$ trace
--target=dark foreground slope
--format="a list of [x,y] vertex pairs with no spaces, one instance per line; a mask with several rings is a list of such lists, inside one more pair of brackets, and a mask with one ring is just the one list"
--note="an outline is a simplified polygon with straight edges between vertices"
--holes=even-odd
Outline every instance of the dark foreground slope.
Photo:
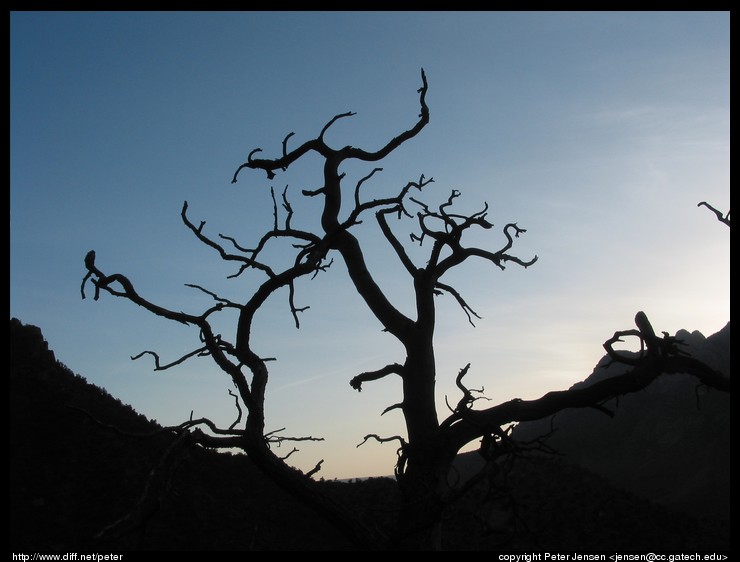
[[11,320],[11,395],[10,468],[11,547],[19,551],[97,549],[107,546],[116,549],[181,549],[228,550],[317,549],[343,547],[343,543],[332,528],[294,502],[262,476],[243,456],[219,454],[199,448],[192,450],[177,469],[170,492],[145,529],[118,540],[101,543],[92,539],[101,529],[128,513],[142,495],[148,476],[171,440],[167,435],[144,439],[130,438],[104,428],[70,406],[81,407],[106,423],[130,432],[149,432],[159,427],[59,363],[49,351],[39,329]]
[[[241,455],[220,454],[199,448],[191,451],[181,463],[159,508],[142,528],[115,540],[96,541],[94,537],[101,529],[130,512],[142,494],[149,474],[170,442],[167,434],[140,440],[100,426],[74,407],[82,408],[101,421],[129,432],[151,432],[159,427],[56,361],[38,328],[11,319],[10,421],[10,546],[13,551],[150,550],[343,550],[351,548],[333,528],[273,485]],[[729,546],[729,526],[674,513],[620,490],[594,474],[556,460],[535,457],[520,460],[508,477],[498,479],[495,495],[485,484],[464,498],[443,522],[443,546],[450,550],[520,549],[629,550],[726,550]],[[324,490],[356,511],[365,520],[386,529],[392,525],[399,503],[393,480],[373,479],[361,482],[317,482]]]

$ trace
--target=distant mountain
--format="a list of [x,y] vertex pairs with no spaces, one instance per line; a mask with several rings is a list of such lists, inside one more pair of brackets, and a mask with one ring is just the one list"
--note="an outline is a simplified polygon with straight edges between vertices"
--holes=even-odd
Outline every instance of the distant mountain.
[[[623,396],[604,405],[616,414],[613,419],[593,409],[567,409],[550,418],[519,424],[513,431],[514,440],[528,441],[556,429],[547,443],[562,454],[565,461],[585,468],[607,478],[617,486],[665,506],[704,516],[730,519],[730,394],[697,385],[697,379],[688,375],[663,375],[643,391]],[[679,331],[675,336],[685,344],[683,349],[730,377],[730,322],[719,332],[706,338],[699,332]],[[621,365],[606,366],[609,359],[605,356],[586,380],[573,386],[584,386],[621,373],[625,367]]]
[[[132,511],[144,491],[149,474],[173,439],[167,434],[142,439],[127,436],[93,421],[81,408],[103,423],[128,432],[147,433],[161,428],[57,361],[38,328],[10,319],[10,548],[17,552],[45,552],[157,550],[246,551],[348,550],[351,546],[332,527],[282,491],[252,465],[247,456],[218,453],[198,447],[189,451],[174,473],[169,489],[159,496],[158,508],[141,528],[123,536],[103,541],[93,538],[102,529]],[[443,546],[449,550],[647,550],[725,550],[729,548],[729,526],[670,512],[617,488],[594,473],[556,459],[535,457],[520,459],[514,470],[482,483],[452,508],[443,525]],[[392,529],[399,505],[396,483],[386,477],[350,482],[316,482],[325,492],[357,513],[365,522],[379,529]]]

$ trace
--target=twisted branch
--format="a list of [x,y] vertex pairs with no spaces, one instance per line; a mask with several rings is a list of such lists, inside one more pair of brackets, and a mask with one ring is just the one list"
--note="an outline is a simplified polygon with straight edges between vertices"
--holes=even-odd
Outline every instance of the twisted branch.
[[381,414],[381,416],[382,416],[391,411],[397,409],[402,409],[403,407],[403,403],[397,403],[392,405],[385,408]]
[[324,441],[324,438],[319,438],[311,436],[297,437],[278,436],[277,434],[287,429],[284,427],[279,429],[268,432],[264,434],[264,440],[269,444],[274,443],[279,446],[286,441],[290,442],[311,441]]
[[[505,269],[504,263],[510,261],[527,268],[535,263],[538,259],[536,255],[530,260],[523,260],[506,252],[513,246],[513,238],[527,231],[514,223],[507,224],[502,231],[507,241],[499,251],[493,252],[474,247],[468,248],[461,245],[463,234],[470,228],[475,226],[488,230],[494,226],[486,218],[488,207],[487,203],[482,210],[469,215],[453,213],[449,211],[455,201],[460,195],[459,190],[453,190],[447,200],[439,206],[438,211],[434,211],[425,203],[412,197],[408,198],[422,209],[417,214],[420,234],[411,234],[411,239],[422,245],[427,237],[434,241],[426,270],[437,279],[449,270],[471,257],[478,257],[489,261],[501,269]],[[437,221],[442,223],[442,229],[435,229],[428,222]],[[440,261],[444,248],[448,248],[451,254]],[[467,311],[467,307],[463,305],[463,309]],[[407,269],[413,272],[407,264]]]
[[[377,151],[369,151],[349,146],[336,150],[330,148],[324,141],[324,136],[328,129],[339,119],[351,116],[356,113],[348,112],[336,115],[323,127],[317,138],[305,142],[295,149],[287,152],[287,140],[291,134],[283,141],[282,156],[276,159],[258,159],[253,156],[262,150],[258,148],[250,152],[246,161],[238,167],[233,176],[232,183],[237,183],[238,174],[245,168],[258,169],[265,171],[269,180],[274,179],[276,170],[286,170],[294,162],[310,151],[314,151],[327,158],[339,157],[343,159],[350,158],[366,161],[377,161],[382,159],[406,141],[417,135],[429,121],[429,110],[425,100],[428,87],[426,75],[423,69],[421,70],[422,86],[418,89],[420,108],[419,119],[415,125],[392,139]],[[315,192],[303,192],[309,195],[313,195],[325,192],[323,187]]]
[[228,394],[233,397],[235,402],[235,406],[237,410],[237,417],[233,423],[229,426],[229,430],[233,430],[239,423],[241,421],[243,412],[239,403],[239,399],[238,395],[232,392],[231,389],[228,389]]
[[215,293],[206,289],[199,285],[186,283],[185,286],[199,290],[210,296],[215,300],[225,306],[222,307],[237,308],[241,306],[227,299],[220,297]]
[[[105,275],[95,264],[96,255],[94,249],[87,253],[84,261],[87,271],[83,279],[81,287],[81,295],[85,300],[85,285],[89,281],[95,286],[94,300],[99,300],[101,288],[114,296],[126,298],[155,314],[183,324],[193,324],[198,325],[203,322],[205,315],[198,317],[181,312],[172,311],[154,304],[143,298],[137,293],[129,279],[121,274]],[[122,287],[121,291],[110,286],[116,283]]]
[[480,319],[482,318],[473,310],[456,290],[452,287],[440,282],[435,283],[435,287],[451,294],[456,300],[462,309],[465,313],[470,324],[474,327],[476,327],[471,318],[471,314],[477,318]]
[[403,375],[403,367],[399,364],[393,363],[375,371],[365,372],[355,376],[350,381],[350,385],[359,392],[362,390],[362,384],[368,382],[380,379],[391,374]]
[[155,352],[147,350],[129,358],[132,360],[137,360],[146,354],[150,355],[154,357],[155,366],[154,371],[163,371],[180,364],[194,356],[207,356],[209,353],[206,346],[200,348],[188,353],[176,360],[164,365],[161,364],[159,355]]
[[[602,345],[612,361],[629,365],[639,365],[645,358],[657,359],[670,355],[684,354],[677,346],[683,342],[665,332],[662,339],[657,337],[652,326],[644,312],[639,311],[634,318],[638,329],[618,331]],[[623,342],[622,338],[626,336],[634,336],[640,339],[640,350],[636,358],[622,354],[613,349],[613,344],[617,342]]]
[[398,436],[385,437],[381,437],[376,434],[369,434],[364,437],[362,442],[355,446],[358,448],[366,443],[369,439],[373,439],[381,443],[385,443],[396,440],[400,443],[401,447],[406,446],[406,442],[402,437]]
[[370,179],[374,174],[383,170],[383,168],[375,167],[369,174],[364,177],[360,179],[356,185],[354,193],[355,206],[360,208],[360,199],[359,194],[361,186],[364,182]]
[[307,472],[306,475],[307,478],[310,478],[315,474],[319,472],[324,461],[322,458],[315,466],[315,467]]
[[718,210],[711,205],[704,201],[697,204],[697,206],[705,206],[716,215],[718,221],[724,224],[730,228],[730,210],[724,215]]
[[591,407],[618,396],[642,390],[662,374],[686,373],[696,377],[702,383],[724,392],[730,392],[730,379],[697,359],[680,354],[676,348],[676,340],[665,335],[661,338],[649,335],[653,327],[647,328],[647,317],[642,313],[637,313],[636,322],[642,329],[625,331],[620,334],[638,335],[645,344],[646,352],[635,360],[618,356],[620,361],[631,366],[630,370],[622,374],[599,381],[589,386],[572,388],[568,390],[550,392],[535,400],[514,399],[484,410],[467,410],[465,416],[455,424],[449,424],[449,434],[452,442],[459,448],[478,437],[512,422],[530,421],[545,418],[567,408]]
[[[184,431],[202,425],[208,426],[209,430],[219,437],[205,436],[213,440],[207,441],[209,447],[216,448],[228,448],[238,446],[239,440],[244,433],[243,431],[230,429],[226,430],[218,427],[208,418],[192,419],[192,412],[191,419],[178,425],[172,426],[166,426],[159,429],[148,432],[133,432],[122,429],[120,427],[104,423],[84,408],[75,405],[67,404],[68,408],[81,412],[96,424],[103,428],[114,432],[122,436],[140,439],[147,439],[158,435],[167,434],[179,434]],[[204,435],[196,435],[192,438],[203,439]]]

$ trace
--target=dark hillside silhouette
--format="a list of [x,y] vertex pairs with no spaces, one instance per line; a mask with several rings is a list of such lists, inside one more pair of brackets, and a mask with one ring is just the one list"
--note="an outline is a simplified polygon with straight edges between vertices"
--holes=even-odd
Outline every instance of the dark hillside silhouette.
[[[730,395],[698,384],[696,379],[687,375],[675,375],[660,378],[642,391],[611,400],[603,405],[615,414],[613,419],[594,409],[568,409],[546,419],[519,424],[513,433],[515,439],[528,440],[556,429],[547,443],[564,455],[564,460],[584,467],[608,478],[617,485],[639,495],[667,506],[704,516],[712,516],[730,521]],[[690,354],[730,378],[730,322],[721,331],[706,338],[699,332],[678,331],[676,337]],[[625,369],[619,365],[606,366],[609,357],[605,357],[588,378],[574,387],[585,387],[620,373]]]
[[37,327],[24,325],[12,318],[10,387],[11,405],[11,483],[11,547],[17,550],[70,550],[108,546],[117,549],[289,550],[335,548],[344,544],[334,530],[292,500],[254,468],[246,458],[194,448],[181,463],[160,509],[147,523],[145,532],[137,531],[118,540],[96,543],[92,537],[131,510],[143,492],[149,474],[173,438],[169,434],[142,440],[121,435],[100,425],[69,405],[83,408],[105,423],[129,432],[146,432],[161,428],[56,361]]
[[[11,319],[10,422],[10,547],[14,551],[135,550],[346,550],[351,546],[335,529],[273,484],[246,457],[193,448],[179,464],[169,491],[143,527],[117,539],[98,542],[92,537],[131,510],[140,497],[149,473],[173,439],[169,434],[147,439],[130,438],[100,425],[69,405],[80,407],[105,423],[130,432],[156,431],[160,427],[56,361],[39,328]],[[449,550],[531,549],[729,549],[729,529],[667,511],[614,487],[600,477],[554,458],[519,458],[512,473],[499,475],[495,495],[481,501],[488,491],[484,483],[458,503],[442,528],[444,546]],[[400,505],[398,490],[392,479],[377,478],[359,482],[316,482],[317,486],[363,518],[392,523]]]

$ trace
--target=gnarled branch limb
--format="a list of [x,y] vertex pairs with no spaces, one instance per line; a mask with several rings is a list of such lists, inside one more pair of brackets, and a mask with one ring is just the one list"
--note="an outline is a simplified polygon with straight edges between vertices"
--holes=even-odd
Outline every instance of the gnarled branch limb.
[[155,364],[155,371],[163,371],[180,364],[192,357],[197,356],[204,356],[209,354],[206,346],[203,346],[171,362],[164,365],[161,364],[159,355],[155,352],[148,350],[143,351],[135,356],[130,356],[131,360],[137,360],[146,354],[150,355],[154,358]]
[[393,233],[388,224],[386,218],[386,214],[397,212],[391,208],[387,210],[376,212],[376,219],[380,227],[383,234],[388,241],[405,268],[412,276],[416,273],[417,268],[409,257],[404,248]]
[[440,276],[449,269],[461,263],[470,257],[478,257],[489,261],[501,269],[505,269],[504,263],[511,261],[525,268],[535,264],[539,257],[535,256],[530,260],[522,260],[505,252],[513,246],[513,239],[509,231],[513,229],[517,238],[521,232],[522,234],[527,230],[519,228],[515,223],[509,223],[504,228],[504,234],[507,238],[507,242],[505,246],[496,252],[489,251],[478,248],[464,248],[460,246],[454,247],[452,254],[440,263],[437,269]]
[[224,261],[236,261],[242,263],[244,267],[251,267],[262,270],[270,276],[275,276],[269,267],[253,259],[229,253],[219,244],[203,234],[204,221],[197,227],[191,222],[187,216],[188,202],[185,200],[181,212],[181,217],[184,223],[195,235],[202,243],[216,250]]
[[396,409],[402,409],[403,407],[403,403],[397,403],[392,405],[385,408],[381,414],[381,416],[385,415],[387,413]]
[[147,432],[129,432],[117,426],[105,423],[100,420],[87,410],[79,406],[72,404],[66,404],[65,406],[73,410],[79,411],[100,427],[114,432],[120,435],[140,439],[144,439],[171,432],[173,428],[169,427],[162,428]]
[[[245,404],[251,405],[252,401],[251,391],[239,365],[235,364],[226,357],[226,351],[232,354],[236,351],[233,346],[225,346],[220,337],[214,334],[207,319],[210,314],[224,307],[224,303],[219,303],[199,316],[169,310],[154,304],[143,298],[136,292],[130,280],[121,274],[105,275],[95,264],[95,252],[91,250],[85,257],[85,265],[88,271],[83,280],[81,290],[84,299],[84,286],[88,280],[95,285],[95,299],[99,299],[99,290],[103,289],[115,296],[126,298],[156,315],[185,324],[197,325],[200,329],[201,339],[208,351],[220,368],[230,375],[240,392]],[[253,362],[261,362],[257,356],[241,353]],[[110,287],[114,283],[118,283],[123,289],[122,291]]]
[[379,150],[372,152],[353,147],[345,147],[344,152],[348,157],[354,158],[365,161],[377,161],[384,158],[403,143],[417,135],[426,125],[429,121],[429,109],[426,103],[426,96],[428,88],[426,74],[422,68],[421,72],[422,86],[418,89],[420,108],[419,119],[414,126],[395,137]]
[[309,441],[324,441],[324,438],[319,438],[311,436],[298,437],[282,436],[276,435],[287,428],[282,428],[265,433],[264,436],[265,441],[269,444],[277,444],[279,447],[282,442],[288,441],[292,442]]
[[482,319],[467,303],[458,292],[452,287],[438,281],[435,285],[436,288],[441,290],[447,292],[453,296],[467,316],[469,322],[474,328],[475,326],[471,318],[471,314],[477,318]]
[[292,316],[293,316],[296,329],[300,329],[300,322],[298,317],[298,313],[306,310],[310,308],[310,306],[296,307],[294,302],[295,296],[295,287],[293,282],[288,283],[289,291],[289,304]]
[[[295,134],[294,132],[290,132],[284,139],[282,143],[283,151],[283,157],[287,157],[287,141]],[[284,168],[283,171],[284,171],[288,168]]]
[[[645,349],[644,345],[645,343],[639,330],[632,329],[632,330],[617,331],[614,335],[605,342],[604,342],[603,346],[612,361],[615,362],[634,365],[638,364]],[[622,338],[626,336],[635,336],[639,338],[641,347],[640,352],[640,357],[634,358],[620,353],[613,349],[613,345],[618,342],[625,342]]]
[[214,435],[208,435],[197,429],[191,435],[192,440],[211,448],[231,448],[240,446],[244,431],[230,429],[226,430],[219,428],[208,418],[192,419],[175,426],[166,426],[159,429],[147,432],[132,432],[113,425],[104,423],[84,408],[75,405],[67,404],[68,408],[79,411],[99,426],[123,436],[139,439],[148,439],[158,435],[169,434],[179,435],[184,431],[205,424]]
[[408,182],[395,199],[377,200],[355,208],[358,214],[360,211],[371,206],[388,205],[387,207],[376,212],[376,219],[381,229],[381,231],[394,250],[407,271],[412,275],[415,275],[418,269],[409,257],[404,248],[392,231],[387,221],[386,215],[393,213],[397,214],[399,220],[402,214],[410,218],[411,216],[405,208],[404,203],[404,198],[407,194],[410,188],[414,187],[420,190],[428,184],[434,182],[433,178],[426,179],[422,173],[418,182]]
[[[686,373],[695,377],[704,384],[725,392],[730,392],[730,378],[714,370],[699,360],[679,354],[673,348],[675,341],[656,338],[652,345],[660,346],[656,355],[651,355],[649,346],[647,355],[635,363],[628,363],[632,368],[623,374],[600,381],[586,387],[578,387],[563,391],[550,392],[535,400],[527,400],[515,399],[484,410],[468,410],[461,420],[449,428],[453,442],[461,446],[495,428],[499,428],[512,422],[537,420],[554,414],[566,408],[590,407],[615,397],[641,390],[663,374]],[[644,338],[645,334],[637,329],[637,335]]]
[[[359,217],[363,212],[380,207],[379,213],[397,213],[400,218],[401,213],[411,218],[411,216],[405,208],[404,199],[412,187],[421,190],[427,185],[434,182],[433,178],[426,179],[422,173],[419,182],[410,181],[403,187],[397,196],[393,197],[372,199],[361,203],[357,198],[356,203],[347,220],[342,223],[341,228],[346,229],[355,224],[359,224]],[[369,176],[359,181],[361,182],[372,176],[372,172]],[[380,167],[374,170],[382,170]],[[408,199],[413,200],[413,198]]]
[[[282,193],[282,206],[287,214],[284,222],[284,226],[283,230],[287,231],[291,230],[290,224],[293,214],[293,209],[287,198],[288,185],[286,185]],[[278,208],[274,188],[271,186],[270,191],[273,204],[273,231],[277,232],[280,230],[278,218]]]
[[[203,318],[180,312],[176,312],[154,304],[143,298],[137,293],[129,279],[121,274],[106,275],[95,265],[95,250],[90,250],[84,259],[87,273],[83,279],[81,288],[82,298],[85,298],[84,286],[88,280],[95,286],[94,300],[98,300],[101,288],[114,296],[125,298],[159,316],[185,324],[200,324]],[[112,285],[116,283],[121,286],[122,290],[113,289]]]
[[262,149],[254,149],[248,156],[247,161],[239,166],[235,172],[231,183],[236,183],[239,174],[243,168],[261,169],[266,172],[268,179],[274,179],[275,175],[275,170],[280,170],[285,171],[294,162],[310,151],[315,151],[326,157],[336,152],[327,146],[323,138],[326,132],[338,119],[355,115],[353,112],[346,112],[334,116],[322,129],[317,138],[305,142],[297,148],[287,153],[287,141],[292,135],[292,133],[285,138],[282,145],[283,153],[279,159],[256,159],[252,156]]
[[[231,436],[239,438],[244,435],[244,430],[235,430],[230,426],[228,430],[220,428],[208,418],[198,418],[189,420],[173,428],[177,430],[187,429],[201,425],[205,425],[213,433],[219,436]],[[214,437],[203,434],[204,437],[199,437],[201,444],[214,448],[219,448],[234,447],[236,442],[232,440],[227,441],[211,440],[204,439]]]
[[239,401],[239,396],[231,391],[231,389],[228,389],[228,394],[233,397],[235,402],[235,406],[237,410],[237,417],[233,423],[229,426],[229,430],[232,430],[238,425],[242,418],[243,413]]
[[358,391],[362,391],[362,384],[366,382],[374,381],[389,375],[392,374],[403,375],[403,367],[399,364],[393,363],[375,371],[364,372],[354,377],[350,380],[350,385]]
[[460,370],[456,378],[455,382],[457,387],[461,390],[463,394],[463,398],[461,400],[461,404],[467,404],[472,403],[475,399],[472,394],[473,392],[482,393],[484,389],[470,389],[465,386],[462,382],[462,380],[468,372],[471,365],[469,362],[465,367]]
[[287,460],[288,458],[300,450],[294,447],[290,452],[279,458],[283,461]]
[[[613,362],[622,363],[630,365],[639,365],[645,358],[657,359],[663,356],[684,354],[678,347],[681,341],[665,332],[663,338],[658,338],[649,320],[644,312],[640,311],[635,315],[635,322],[638,329],[618,331],[602,345]],[[636,358],[624,355],[613,349],[613,344],[617,342],[623,342],[622,338],[626,336],[637,336],[640,341],[640,350]]]
[[696,206],[705,206],[716,215],[718,221],[724,224],[730,228],[730,210],[724,215],[718,210],[711,205],[704,201],[702,201]]
[[[409,199],[422,208],[417,214],[420,235],[412,234],[411,239],[422,244],[427,237],[434,240],[429,260],[426,268],[435,278],[439,278],[449,270],[471,257],[478,257],[489,261],[501,269],[505,269],[504,263],[510,261],[518,264],[526,268],[538,261],[536,256],[530,260],[523,260],[506,252],[513,246],[513,238],[527,231],[514,223],[507,224],[502,231],[507,241],[499,251],[493,252],[475,247],[467,248],[462,245],[462,237],[467,230],[473,227],[489,229],[494,226],[486,218],[488,207],[487,203],[482,210],[469,215],[454,213],[449,211],[460,192],[454,189],[447,200],[439,206],[438,211],[433,211],[426,203],[414,198]],[[451,253],[441,260],[442,253],[446,247]]]
[[[223,239],[231,241],[234,246],[241,251],[251,254],[250,263],[246,263],[242,268],[251,267],[251,262],[256,261],[256,257],[260,254],[270,240],[278,238],[294,238],[297,240],[303,240],[307,244],[299,246],[305,249],[314,249],[322,244],[322,239],[318,236],[312,233],[290,228],[292,229],[284,229],[272,230],[263,235],[255,248],[249,249],[239,246],[233,238],[222,235],[218,235]],[[271,270],[267,274],[274,275]],[[294,247],[298,247],[294,243]]]
[[185,286],[199,290],[204,293],[210,296],[215,300],[223,305],[219,310],[226,307],[239,309],[240,305],[229,300],[224,298],[220,297],[215,293],[206,289],[199,285],[195,284],[186,283]]
[[322,129],[320,133],[318,138],[321,143],[324,144],[323,138],[327,130],[339,119],[348,117],[356,115],[356,113],[350,111],[344,113],[335,115]]
[[[317,138],[304,143],[298,148],[293,150],[276,160],[254,159],[253,155],[263,150],[258,148],[251,151],[248,156],[246,161],[238,167],[233,176],[231,183],[237,183],[238,174],[245,168],[258,169],[262,169],[266,172],[268,179],[272,180],[275,176],[274,169],[286,170],[291,164],[310,151],[314,150],[321,153],[323,144]],[[282,146],[285,150],[286,145]]]
[[473,393],[483,394],[484,389],[471,389],[464,385],[462,381],[469,371],[471,364],[469,363],[459,371],[455,381],[456,385],[462,392],[462,396],[455,408],[452,408],[447,401],[447,397],[445,397],[446,403],[452,414],[439,425],[443,428],[448,427],[465,417],[467,412],[471,409],[473,403],[477,400],[485,397],[481,396],[477,397],[473,396]]
[[315,466],[315,467],[307,472],[306,475],[307,478],[312,478],[315,474],[319,472],[324,461],[322,458]]
[[362,442],[355,447],[358,448],[366,443],[368,440],[373,439],[381,443],[386,443],[392,441],[399,441],[401,447],[406,446],[406,442],[402,437],[398,436],[385,437],[381,437],[376,434],[369,434],[364,437]]
[[363,183],[371,178],[374,174],[383,170],[384,168],[376,167],[368,174],[359,180],[356,185],[354,193],[355,207],[360,207],[361,203],[360,202],[360,197],[359,195],[360,189]]

